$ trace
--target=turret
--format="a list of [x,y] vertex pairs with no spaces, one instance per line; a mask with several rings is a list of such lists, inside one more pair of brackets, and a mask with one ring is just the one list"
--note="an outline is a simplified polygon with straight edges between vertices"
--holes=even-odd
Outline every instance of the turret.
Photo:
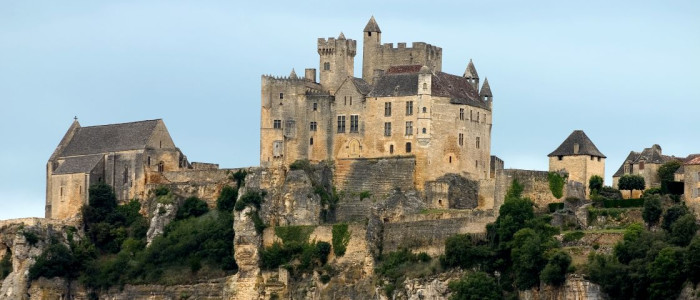
[[466,69],[464,73],[463,77],[469,80],[473,87],[478,90],[479,84],[479,77],[475,67],[472,60],[471,58]]
[[342,31],[337,39],[331,37],[327,39],[319,38],[317,51],[320,57],[320,82],[323,87],[330,92],[333,93],[346,78],[354,75],[354,57],[356,54],[356,41],[351,39],[346,39]]
[[363,62],[362,77],[367,83],[373,84],[373,77],[376,63],[375,60],[381,45],[381,31],[374,17],[372,16],[363,30]]
[[432,79],[432,74],[430,70],[427,66],[422,66],[419,72],[418,85],[419,83],[418,90],[418,94],[421,95],[430,95],[431,93]]
[[479,95],[481,99],[489,104],[489,107],[492,107],[493,96],[488,81],[488,79],[486,78],[483,85],[482,86]]

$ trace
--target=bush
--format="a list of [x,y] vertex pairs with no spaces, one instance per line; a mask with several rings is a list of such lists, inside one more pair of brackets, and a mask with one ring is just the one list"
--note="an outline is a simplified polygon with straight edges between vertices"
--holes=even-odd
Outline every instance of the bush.
[[166,186],[161,186],[158,186],[154,191],[155,196],[163,196],[171,194],[170,193],[170,189]]
[[448,284],[449,289],[453,292],[449,299],[452,300],[495,300],[503,298],[500,287],[499,287],[494,279],[484,272],[474,272],[476,273],[467,274],[458,281],[453,281]]
[[574,232],[569,232],[563,235],[563,242],[570,242],[579,240],[585,236],[585,233],[581,231],[572,231]]
[[551,257],[542,271],[540,277],[543,282],[550,285],[559,286],[563,284],[566,278],[566,274],[569,267],[571,263],[571,257],[565,252],[561,251],[557,251]]
[[672,224],[677,220],[683,216],[690,213],[689,212],[686,206],[682,204],[678,205],[674,205],[666,210],[665,215],[664,213],[662,224],[662,228],[669,232],[671,231]]
[[265,269],[274,269],[291,262],[298,261],[296,265],[290,267],[302,272],[311,270],[315,267],[325,265],[327,261],[330,250],[330,245],[326,242],[320,242],[310,243],[306,242],[300,243],[296,242],[284,243],[275,242],[272,246],[262,249],[260,252],[261,267]]
[[471,269],[471,268],[487,264],[491,261],[494,254],[487,245],[481,245],[468,234],[459,234],[449,237],[445,241],[445,254],[441,258],[442,265],[446,267],[460,267],[464,269]]
[[66,277],[70,279],[74,279],[78,276],[80,269],[80,262],[76,260],[70,249],[64,245],[59,243],[53,243],[39,256],[36,258],[36,262],[29,270],[29,279],[32,280],[42,277],[48,278],[59,277]]
[[237,185],[237,189],[239,189],[243,186],[245,185],[245,178],[247,175],[247,171],[242,169],[241,169],[230,175],[230,179],[236,181]]
[[332,237],[333,251],[336,256],[340,257],[344,255],[346,251],[346,248],[349,242],[350,238],[350,232],[348,228],[348,224],[343,223],[333,225],[332,232]]
[[12,254],[10,250],[8,249],[3,257],[0,261],[0,281],[1,281],[7,277],[13,270],[12,259]]
[[178,210],[176,215],[175,220],[181,220],[193,217],[197,217],[202,215],[208,212],[209,210],[207,203],[203,201],[196,197],[190,197],[185,200],[183,204]]
[[289,170],[310,170],[311,166],[309,160],[297,160],[290,164],[289,168],[291,169]]
[[562,197],[563,195],[563,188],[566,182],[566,176],[563,176],[556,172],[549,172],[548,174],[548,178],[550,191],[551,191],[553,196],[558,199]]
[[282,241],[282,242],[286,244],[294,242],[299,243],[304,243],[308,242],[309,238],[315,227],[313,226],[278,226],[274,228],[275,230],[275,235],[279,237]]
[[621,192],[617,189],[608,186],[604,186],[598,193],[598,196],[604,198],[604,200],[613,200],[622,199],[622,197]]
[[663,211],[660,200],[658,196],[644,197],[644,207],[642,216],[645,222],[647,222],[651,226],[657,224],[660,218]]
[[264,199],[264,191],[254,191],[250,190],[245,193],[236,203],[234,207],[236,211],[242,211],[247,206],[252,206],[259,210],[261,205]]
[[548,209],[550,213],[554,212],[561,209],[564,209],[565,206],[564,203],[549,203],[548,205]]
[[247,216],[250,216],[252,221],[253,221],[255,230],[258,234],[262,234],[264,230],[267,226],[259,215],[257,210],[253,212],[249,212]]
[[360,201],[364,200],[365,199],[370,198],[372,195],[370,191],[362,191],[359,196],[360,197]]
[[221,191],[218,197],[216,202],[218,210],[228,212],[232,212],[234,208],[238,195],[238,189],[234,188],[230,186],[224,186]]
[[550,237],[543,236],[539,234],[534,230],[530,228],[523,228],[516,233],[513,238],[513,247],[511,251],[511,260],[513,264],[512,268],[515,276],[515,284],[518,289],[525,290],[533,287],[539,285],[539,274],[544,269],[548,262],[544,255],[548,250],[557,247],[556,242]]
[[384,286],[384,290],[387,296],[391,298],[392,295],[396,287],[403,279],[408,269],[414,268],[416,263],[423,262],[429,257],[426,253],[415,254],[405,248],[398,251],[387,253],[381,256],[375,272],[388,282]]
[[595,175],[594,175],[590,177],[589,181],[589,185],[590,193],[593,194],[599,194],[599,193],[603,187],[604,180],[601,176]]
[[39,239],[38,235],[35,233],[31,231],[25,230],[22,232],[25,239],[29,245],[34,246],[38,243]]
[[673,244],[680,246],[687,246],[696,234],[698,228],[695,217],[691,214],[686,214],[679,218],[671,225],[670,240]]

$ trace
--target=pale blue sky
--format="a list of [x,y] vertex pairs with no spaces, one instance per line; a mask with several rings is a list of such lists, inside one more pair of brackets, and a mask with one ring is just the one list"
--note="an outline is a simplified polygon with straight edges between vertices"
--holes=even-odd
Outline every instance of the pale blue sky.
[[[223,168],[258,165],[260,74],[288,75],[293,67],[302,75],[304,67],[317,67],[316,39],[345,33],[347,38],[359,39],[369,17],[374,14],[383,32],[383,42],[427,42],[443,48],[443,71],[461,75],[471,57],[482,79],[488,76],[494,95],[492,153],[505,160],[506,167],[547,170],[547,156],[575,129],[583,129],[608,159],[606,163],[606,183],[629,151],[660,144],[666,154],[683,155],[700,152],[700,141],[697,137],[700,90],[698,86],[700,63],[700,1],[485,1],[409,1],[171,1],[23,1],[7,0],[0,2],[0,180],[0,219],[44,215],[45,163],[76,115],[84,126],[163,118],[175,142],[192,161],[218,162]],[[356,57],[356,76],[361,76],[361,52]]]

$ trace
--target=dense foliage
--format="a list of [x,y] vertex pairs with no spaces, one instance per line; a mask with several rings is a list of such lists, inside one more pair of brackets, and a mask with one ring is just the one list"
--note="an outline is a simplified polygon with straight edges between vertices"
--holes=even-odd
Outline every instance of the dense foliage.
[[[168,284],[192,282],[196,274],[206,269],[206,274],[224,276],[237,268],[233,255],[232,241],[234,236],[232,214],[220,211],[209,211],[204,202],[196,198],[188,198],[179,209],[176,219],[167,225],[162,235],[154,238],[150,246],[146,248],[145,234],[147,227],[145,218],[139,213],[140,205],[135,199],[124,205],[117,205],[112,189],[108,185],[99,184],[91,187],[89,205],[83,206],[84,222],[87,239],[75,240],[73,231],[68,233],[68,245],[52,240],[48,248],[37,258],[37,262],[30,270],[30,278],[62,276],[60,277],[77,278],[90,289],[97,290],[127,283],[164,283]],[[165,188],[155,192],[161,196],[172,195]]]
[[644,198],[644,207],[642,215],[645,222],[652,226],[657,224],[660,218],[663,211],[661,203],[660,197],[656,196],[649,196]]
[[[683,285],[687,280],[696,283],[700,280],[698,268],[700,264],[700,239],[696,234],[698,230],[694,216],[682,205],[675,205],[666,210],[662,223],[663,231],[648,231],[643,226],[636,224],[628,227],[621,242],[615,245],[613,255],[590,254],[587,267],[588,277],[594,282],[600,284],[604,291],[614,299],[673,299],[677,297]],[[657,195],[648,199],[658,199]]]
[[603,187],[604,181],[603,177],[596,175],[594,175],[590,177],[589,182],[589,189],[591,194],[599,194]]
[[657,174],[660,180],[661,184],[661,190],[663,194],[668,193],[668,183],[674,181],[674,174],[682,164],[681,161],[676,160],[672,160],[663,164],[657,171]]
[[334,224],[332,230],[332,239],[333,251],[336,256],[342,256],[345,254],[347,245],[348,245],[350,238],[350,232],[348,228],[348,224],[344,223]]
[[0,281],[7,277],[13,270],[12,261],[12,255],[11,251],[8,250],[5,254],[0,261]]
[[417,264],[421,263],[425,264],[431,261],[431,257],[427,254],[423,252],[416,254],[406,249],[400,249],[402,250],[387,253],[380,256],[375,272],[384,282],[383,287],[387,297],[391,298],[393,293],[396,288],[403,280],[410,271],[417,269]]
[[318,241],[309,242],[310,235],[313,231],[314,227],[310,226],[279,226],[275,228],[275,234],[283,241],[274,243],[269,247],[262,249],[260,253],[261,266],[266,269],[273,269],[284,266],[291,270],[298,272],[306,272],[318,267],[322,267],[327,263],[328,257],[331,251],[331,246],[328,242]]
[[452,300],[495,300],[502,299],[499,286],[497,284],[495,279],[483,272],[467,273],[463,278],[458,281],[450,282],[449,285],[449,289],[454,292],[449,299]]
[[629,175],[624,175],[620,178],[618,182],[618,186],[620,190],[644,190],[645,188],[645,184],[644,177],[643,177],[639,175],[631,175],[627,174]]
[[553,196],[558,199],[562,197],[563,195],[563,188],[566,182],[566,176],[563,176],[556,172],[549,172],[548,174],[548,178],[550,191],[551,191]]
[[218,210],[226,212],[232,212],[234,208],[236,201],[238,197],[238,189],[227,185],[223,187],[218,198],[216,202]]

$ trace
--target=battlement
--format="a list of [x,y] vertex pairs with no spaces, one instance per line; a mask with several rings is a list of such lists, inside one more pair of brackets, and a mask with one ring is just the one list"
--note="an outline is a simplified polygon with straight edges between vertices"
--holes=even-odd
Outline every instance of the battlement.
[[408,43],[404,42],[398,42],[396,49],[392,43],[385,43],[381,46],[383,50],[422,50],[431,52],[441,56],[442,48],[437,46],[436,46],[423,42],[413,42],[411,47],[406,47]]
[[319,55],[331,55],[335,54],[338,49],[346,50],[348,55],[355,57],[357,50],[357,41],[350,39],[338,39],[331,37],[327,39],[323,38],[318,38],[317,47]]

